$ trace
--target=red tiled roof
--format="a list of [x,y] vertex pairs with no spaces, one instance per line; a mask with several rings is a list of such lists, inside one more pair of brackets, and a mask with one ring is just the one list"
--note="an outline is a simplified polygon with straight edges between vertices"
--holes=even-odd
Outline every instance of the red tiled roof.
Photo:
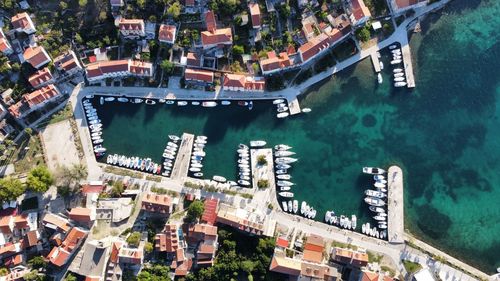
[[289,244],[288,240],[285,240],[287,239],[281,237],[277,237],[276,241],[276,245],[284,248],[287,248]]
[[51,99],[59,94],[59,93],[53,84],[49,84],[51,85],[46,86],[31,93],[24,95],[23,97],[27,103],[29,107],[32,107]]
[[322,50],[329,47],[330,41],[330,37],[323,33],[321,33],[321,34],[313,38],[301,46],[300,46],[298,51],[302,54],[303,63],[307,61],[312,57],[317,54]]
[[249,6],[251,16],[252,24],[254,28],[259,27],[261,24],[261,17],[260,8],[258,3],[250,3]]
[[94,185],[96,184],[92,184],[88,183],[90,184],[85,184],[81,186],[81,189],[82,193],[86,194],[91,193],[99,193],[103,191],[104,187],[104,185],[102,184]]
[[111,262],[116,263],[118,262],[118,256],[121,248],[123,244],[122,242],[114,242],[112,245],[112,247],[110,257]]
[[292,61],[289,57],[287,53],[285,52],[280,53],[279,56],[276,56],[276,53],[273,51],[268,53],[268,58],[266,59],[261,59],[260,63],[264,71],[270,71],[281,68],[284,68],[292,65]]
[[51,263],[59,267],[63,266],[66,262],[70,256],[70,253],[66,250],[64,248],[58,247],[53,247],[53,248],[47,257]]
[[152,193],[148,193],[143,199],[141,209],[144,210],[152,212],[161,213],[169,213],[171,208],[172,201],[170,196],[166,195],[156,194]]
[[150,76],[152,73],[152,63],[140,61],[136,61],[132,60],[131,62],[130,60],[130,71],[132,74],[144,76]]
[[189,66],[200,67],[201,65],[201,61],[199,55],[195,53],[190,52],[186,55],[187,61],[187,65]]
[[10,49],[11,49],[11,47],[4,34],[2,28],[0,28],[0,50],[1,52],[5,52]]
[[36,88],[41,84],[47,83],[49,81],[53,79],[53,77],[50,71],[47,67],[46,67],[41,70],[37,71],[36,73],[29,77],[28,81],[32,86],[32,87]]
[[87,65],[87,77],[90,78],[98,77],[105,74],[116,72],[128,72],[129,70],[129,61],[127,60],[115,60],[111,61],[103,61]]
[[59,69],[61,69],[65,71],[69,71],[75,68],[80,68],[81,70],[81,67],[74,53],[74,52],[71,51],[61,55],[54,59],[54,65]]
[[275,255],[272,259],[270,267],[271,272],[272,271],[281,273],[294,276],[299,276],[301,272],[301,262],[297,260],[289,259],[282,257],[278,257]]
[[35,68],[43,64],[50,62],[50,58],[47,54],[44,48],[40,46],[35,46],[37,47],[30,47],[26,48],[23,54],[24,59],[27,61]]
[[417,4],[421,2],[425,2],[428,0],[395,0],[395,3],[396,5],[399,9],[404,8]]
[[225,74],[223,84],[224,87],[242,88],[246,90],[253,91],[253,90],[260,91],[264,90],[265,85],[265,81],[264,79],[258,80],[255,79],[255,77],[247,76],[240,74]]
[[31,247],[37,245],[38,241],[38,239],[37,230],[33,230],[26,233],[25,238],[24,240],[27,246],[27,247]]
[[71,219],[75,221],[88,223],[91,222],[91,209],[87,208],[79,207],[75,207],[77,208],[72,208],[69,213],[70,220]]
[[131,31],[136,30],[143,30],[144,28],[144,20],[140,19],[127,19],[121,18],[119,22],[119,24],[118,28],[121,30]]
[[14,28],[15,29],[19,29],[17,28],[23,29],[35,27],[31,26],[31,25],[29,21],[30,17],[26,12],[24,12],[22,13],[17,14],[11,18],[11,23]]
[[12,233],[11,224],[12,221],[13,223],[13,219],[12,216],[8,215],[10,216],[4,216],[0,217],[0,232],[5,233],[3,234],[8,234]]
[[160,41],[165,41],[170,43],[174,43],[175,39],[176,31],[176,26],[174,25],[169,25],[161,24],[159,29],[159,33],[158,37]]
[[14,218],[14,227],[17,229],[23,229],[28,228],[28,222],[27,217],[29,217],[25,214],[20,214],[22,215],[16,215]]
[[372,15],[371,14],[369,10],[364,3],[363,0],[351,0],[352,11],[351,9],[351,11],[354,17],[357,21],[363,18],[364,17],[369,17]]
[[201,32],[201,36],[203,46],[212,45],[232,44],[232,33],[231,28],[222,28],[224,29],[219,29],[212,31],[205,31]]
[[54,225],[57,227],[59,231],[67,232],[71,227],[67,221],[60,217],[50,213],[48,213],[44,216],[43,221],[44,224],[49,224]]
[[156,234],[155,239],[155,249],[160,252],[166,252],[171,253],[175,252],[178,248],[179,246],[178,244],[177,229],[176,225],[172,224],[166,224],[161,234],[160,233]]
[[379,279],[379,274],[375,273],[376,272],[371,272],[363,271],[362,274],[361,281],[378,281]]
[[204,212],[201,218],[201,221],[211,225],[215,224],[216,219],[217,215],[217,208],[219,200],[218,198],[207,198],[204,202]]
[[216,30],[216,23],[215,16],[213,12],[214,11],[209,10],[205,15],[205,20],[207,28],[207,30],[211,32]]
[[202,82],[212,83],[214,78],[214,72],[205,70],[197,70],[189,68],[188,67],[185,71],[185,79],[187,80],[204,81]]

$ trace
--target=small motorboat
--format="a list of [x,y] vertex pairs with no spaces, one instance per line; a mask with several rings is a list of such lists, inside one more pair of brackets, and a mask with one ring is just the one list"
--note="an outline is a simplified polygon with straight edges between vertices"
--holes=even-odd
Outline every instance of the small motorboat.
[[188,102],[186,101],[178,101],[177,104],[179,106],[184,106],[188,105]]
[[253,147],[262,147],[266,145],[266,142],[262,140],[257,140],[253,141],[250,141],[250,146]]
[[[387,229],[387,225],[385,224],[380,224],[379,223],[378,228],[383,229]],[[384,239],[383,238],[382,235],[380,238]]]
[[250,184],[250,182],[246,180],[240,179],[239,181],[238,179],[238,184],[242,185],[243,186],[249,186]]
[[286,191],[284,192],[279,192],[278,195],[282,197],[289,198],[293,198],[294,194],[292,192],[288,192]]
[[175,135],[169,135],[169,137],[168,135],[169,139],[175,142],[176,142],[180,140],[180,137],[179,137]]
[[119,102],[124,102],[122,103],[127,102],[129,101],[129,99],[124,97],[120,97],[117,99]]
[[386,184],[379,182],[375,182],[374,185],[375,187],[380,188],[385,188]]
[[202,177],[203,175],[203,173],[199,172],[197,172],[193,174],[195,177]]
[[193,167],[188,170],[191,172],[200,172],[201,170],[202,169],[198,168]]
[[205,107],[213,107],[217,106],[217,103],[214,101],[206,101],[202,103],[202,106]]
[[386,217],[382,216],[374,216],[373,218],[378,221],[385,221],[386,219]]
[[104,97],[100,97],[100,104],[103,105],[104,103]]
[[90,99],[94,98],[94,95],[89,94],[91,95],[86,95],[85,98]]
[[385,205],[386,204],[382,199],[378,198],[370,197],[369,196],[364,199],[364,200],[366,203],[372,206],[380,207]]
[[273,101],[273,104],[276,105],[282,103],[286,102],[285,101],[285,99],[277,99]]
[[101,153],[106,152],[106,148],[102,147],[98,147],[94,149],[94,152],[97,153]]
[[384,65],[382,61],[379,61],[379,65],[381,70],[385,69],[384,68]]
[[387,184],[387,180],[383,179],[379,179],[381,180],[377,180],[375,181],[383,184]]
[[167,101],[164,99],[159,99],[159,103],[164,103]]
[[311,112],[311,109],[309,108],[303,108],[302,111],[303,113],[307,113]]
[[395,82],[394,85],[396,87],[403,87],[407,85],[407,83],[405,82]]
[[148,99],[146,99],[145,103],[149,105],[155,105],[156,103],[156,101]]
[[365,195],[378,198],[385,198],[386,196],[387,195],[382,192],[368,189],[366,190],[365,191]]
[[277,170],[276,173],[278,175],[282,174],[286,174],[288,172],[286,170],[280,169],[281,170]]
[[274,149],[277,150],[288,150],[292,148],[293,147],[283,144],[279,144],[275,146]]
[[286,170],[287,169],[291,168],[291,165],[287,164],[279,164],[275,167],[278,169]]
[[398,73],[403,72],[403,69],[399,68],[395,68],[393,71],[393,73]]
[[165,102],[167,105],[171,105],[175,103],[176,102],[172,100],[168,100]]
[[233,181],[227,181],[227,183],[231,186],[236,186],[239,184],[237,182]]
[[375,212],[380,213],[384,213],[385,211],[385,209],[380,207],[370,206],[369,205],[369,210]]
[[93,140],[93,144],[99,144],[103,143],[103,139],[101,138],[102,139]]
[[400,82],[405,81],[405,78],[403,77],[395,77],[394,80],[394,82]]
[[89,124],[93,125],[96,124],[101,124],[101,120],[97,119],[95,120],[91,120],[90,119]]
[[276,177],[281,180],[290,180],[291,178],[291,176],[287,174],[283,174],[285,175],[277,175]]
[[215,181],[223,183],[224,183],[228,180],[226,178],[221,176],[216,175],[211,178]]
[[383,78],[380,72],[379,74],[378,72],[377,77],[378,83],[381,84],[383,83]]
[[400,77],[404,77],[405,74],[401,72],[397,72],[399,73],[394,73],[394,76],[395,78]]
[[88,117],[88,120],[91,121],[95,120],[99,120],[97,116],[95,115],[93,116]]
[[196,106],[200,105],[200,102],[196,101],[192,101],[194,102],[191,102],[191,104]]
[[395,59],[394,61],[393,59],[390,63],[391,65],[395,65],[400,63],[403,61],[400,59]]
[[282,113],[278,113],[276,116],[281,119],[281,118],[285,118],[289,116],[289,113],[287,112],[280,112]]
[[245,101],[238,101],[238,105],[241,106],[248,106],[249,103]]
[[289,157],[279,157],[281,158],[276,158],[275,163],[278,164],[288,164],[293,163],[297,161],[298,161],[298,159]]
[[221,105],[229,105],[232,103],[229,101],[221,101]]
[[293,212],[296,213],[297,213],[298,209],[298,202],[297,200],[293,200]]
[[290,186],[280,186],[280,191],[288,191],[292,188]]
[[277,109],[277,113],[278,112],[282,113],[288,111],[288,107],[284,106],[286,107],[281,107]]
[[105,101],[110,102],[115,100],[115,97],[108,97],[104,98]]
[[397,46],[398,45],[394,44],[388,47],[390,48],[388,49],[393,50],[397,48]]
[[201,168],[204,166],[200,163],[193,163],[192,162],[191,167],[197,168]]
[[97,136],[101,136],[102,134],[102,132],[95,132],[91,134],[92,137]]
[[287,212],[288,210],[287,202],[286,201],[282,201],[282,206],[284,211]]
[[291,186],[295,185],[294,183],[289,181],[283,180],[279,180],[278,182],[277,180],[277,185],[280,186]]
[[379,175],[387,173],[386,172],[386,171],[380,168],[372,167],[363,167],[363,173],[375,175]]

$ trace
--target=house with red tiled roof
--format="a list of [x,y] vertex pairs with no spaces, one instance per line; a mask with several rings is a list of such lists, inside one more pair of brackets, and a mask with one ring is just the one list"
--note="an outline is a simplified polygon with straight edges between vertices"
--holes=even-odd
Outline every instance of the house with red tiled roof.
[[324,244],[324,240],[323,237],[316,235],[312,234],[307,237],[307,240],[304,246],[303,256],[302,260],[317,263],[322,263],[323,259],[323,252],[325,248]]
[[191,52],[188,52],[186,56],[186,65],[189,67],[201,67],[202,63],[201,57],[199,54]]
[[66,236],[61,245],[53,248],[47,256],[51,264],[57,267],[61,267],[66,264],[66,263],[75,252],[77,248],[81,245],[87,236],[89,232],[77,227],[73,227]]
[[87,80],[92,83],[98,81],[108,78],[120,78],[129,76],[146,77],[151,77],[153,74],[153,67],[151,63],[147,62],[128,60],[115,60],[111,61],[101,61],[90,64],[86,66],[86,72]]
[[63,74],[70,76],[82,71],[83,69],[74,51],[71,50],[67,52],[63,54],[62,54],[54,59],[54,65],[58,71],[59,71]]
[[94,208],[75,207],[70,210],[69,214],[69,218],[73,221],[82,225],[84,225],[88,227],[91,227],[96,218],[96,212]]
[[173,208],[172,198],[167,195],[151,193],[147,193],[142,200],[141,210],[148,212],[150,214],[155,214],[164,216],[168,216],[172,212]]
[[46,51],[42,46],[37,46],[35,47],[29,47],[24,50],[23,56],[24,60],[31,64],[34,68],[39,69],[52,61],[50,57]]
[[58,232],[67,233],[71,228],[71,226],[68,220],[58,215],[50,213],[46,213],[42,220],[42,223],[45,228],[48,228],[54,230]]
[[36,32],[35,26],[30,16],[25,12],[17,14],[11,18],[11,23],[13,27],[13,29],[17,32],[23,32],[29,34]]
[[13,53],[14,51],[8,40],[5,35],[1,27],[0,30],[0,52],[1,52],[5,55],[9,55]]
[[252,27],[255,29],[260,29],[261,27],[261,14],[259,4],[255,2],[251,2],[253,3],[249,3],[248,7],[249,7],[251,17]]
[[122,246],[119,251],[118,258],[119,262],[131,267],[139,267],[142,265],[144,256],[143,250],[142,246],[141,248],[131,248],[126,246]]
[[214,80],[214,72],[212,71],[196,69],[188,68],[185,71],[184,76],[185,82],[189,84],[196,85],[209,85],[213,84]]
[[212,225],[204,224],[197,224],[190,227],[189,230],[188,237],[190,244],[194,244],[195,249],[195,263],[197,267],[212,266],[214,261],[215,255],[218,246],[217,239],[218,241],[217,227]]
[[10,106],[9,109],[10,114],[16,118],[21,118],[34,111],[39,109],[43,107],[48,103],[57,99],[60,95],[59,91],[53,84],[49,84],[49,85],[41,88],[31,93],[24,95],[20,101],[15,104]]
[[[375,272],[366,271],[362,271],[359,277],[358,281],[393,281],[393,278],[384,274],[380,274]],[[426,281],[430,281],[432,280],[428,280]]]
[[118,23],[118,29],[119,29],[122,36],[127,39],[137,39],[146,35],[145,32],[145,25],[144,20],[140,19],[127,19],[121,18]]
[[289,245],[289,241],[285,238],[281,237],[277,237],[276,240],[276,247],[278,247],[283,248],[283,249],[288,247]]
[[292,59],[289,57],[287,52],[283,52],[278,55],[276,55],[275,51],[271,51],[267,53],[267,58],[262,59],[259,61],[262,73],[266,75],[278,72],[284,70],[285,70],[294,66],[293,63]]
[[176,35],[176,26],[174,25],[161,24],[159,30],[158,37],[159,41],[165,43],[169,44],[173,44],[175,43]]
[[211,225],[214,225],[216,220],[217,214],[217,209],[219,201],[219,199],[217,198],[206,198],[204,202],[204,211],[201,218],[201,222]]
[[169,258],[173,259],[177,250],[179,247],[179,238],[177,233],[179,228],[174,224],[165,224],[163,231],[155,235],[155,250],[158,252],[162,252],[166,253]]
[[232,32],[231,28],[227,28],[217,29],[215,17],[213,11],[208,11],[205,15],[205,22],[207,27],[207,31],[201,32],[201,40],[203,49],[210,49],[215,47],[220,48],[227,46],[231,46],[233,42],[232,36]]
[[0,247],[0,259],[5,259],[12,256],[17,254],[21,252],[22,250],[22,244],[19,242],[14,243],[8,242],[10,243],[6,243],[4,246]]
[[281,273],[292,277],[292,280],[298,279],[299,280],[320,280],[333,281],[340,280],[341,275],[339,269],[339,268],[320,263],[315,263],[304,260],[303,259],[286,257],[285,252],[276,250],[272,258],[270,266],[270,271]]
[[130,60],[129,65],[129,69],[130,75],[137,77],[151,77],[153,74],[153,67],[152,63],[141,61],[134,60]]
[[428,2],[429,4],[429,0],[390,0],[389,2],[392,8],[393,13],[396,14],[400,14],[409,10],[421,7],[427,5]]
[[347,10],[352,24],[355,26],[358,26],[363,24],[366,23],[371,16],[371,14],[368,8],[365,4],[363,0],[351,0],[346,2],[350,4]]
[[81,185],[81,192],[84,194],[100,193],[104,190],[105,186],[103,182],[101,181],[91,181],[89,182]]
[[36,89],[43,87],[49,84],[51,84],[55,82],[55,80],[52,74],[49,69],[49,68],[45,67],[29,77],[28,80],[32,87]]
[[331,259],[339,263],[344,264],[350,265],[358,267],[363,267],[367,265],[368,263],[368,257],[367,253],[363,252],[354,251],[354,250],[339,248],[337,247],[332,249],[331,255]]
[[230,73],[224,75],[223,84],[223,89],[226,91],[230,91],[253,92],[263,92],[265,89],[265,79],[262,77],[248,76],[240,74],[228,74]]
[[317,36],[312,38],[307,42],[299,47],[298,52],[302,62],[304,63],[315,57],[325,51],[330,47],[330,38],[324,33],[322,33]]
[[23,239],[23,247],[26,249],[37,246],[41,238],[40,234],[38,230],[32,230],[27,232]]

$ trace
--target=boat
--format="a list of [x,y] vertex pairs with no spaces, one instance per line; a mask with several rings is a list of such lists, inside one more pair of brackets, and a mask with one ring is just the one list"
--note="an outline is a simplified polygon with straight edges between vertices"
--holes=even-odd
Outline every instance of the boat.
[[283,180],[279,180],[278,182],[277,180],[277,185],[280,186],[291,186],[295,185],[295,184],[289,181]]
[[104,97],[100,97],[100,104],[103,105],[104,103]]
[[285,101],[285,99],[277,99],[273,101],[273,104],[276,105],[282,103],[286,102]]
[[288,208],[287,203],[286,201],[282,201],[282,206],[284,211],[287,212],[288,212]]
[[383,80],[383,78],[381,74],[382,73],[378,73],[377,75],[377,79],[379,84],[382,84]]
[[283,144],[279,144],[274,147],[276,151],[277,150],[288,150],[292,148],[293,147]]
[[248,154],[249,152],[248,148],[241,148],[236,151],[240,154]]
[[384,68],[384,65],[382,61],[379,61],[379,65],[381,70],[385,69]]
[[227,181],[228,180],[224,177],[215,175],[212,179],[215,181],[223,183]]
[[377,213],[379,215],[377,216],[382,216],[387,217],[387,213],[383,212]]
[[369,210],[375,212],[380,213],[385,212],[385,209],[381,208],[382,207],[369,206]]
[[103,139],[101,138],[102,139],[93,140],[93,144],[99,144],[103,143]]
[[249,103],[245,101],[238,101],[238,105],[241,106],[248,106]]
[[280,175],[281,174],[285,174],[288,172],[285,170],[278,170],[277,169],[276,174]]
[[248,104],[248,109],[251,110],[253,109],[253,101],[250,101]]
[[262,140],[257,140],[253,141],[250,141],[250,146],[253,147],[262,147],[266,145],[266,142]]
[[208,142],[206,140],[202,139],[195,139],[195,143],[200,144],[205,144]]
[[385,178],[385,176],[381,175],[374,175],[373,178],[375,180],[384,180]]
[[[379,223],[378,228],[383,229],[387,229],[387,225],[385,224],[380,224]],[[382,236],[381,238],[383,239]]]
[[221,105],[229,105],[232,103],[229,101],[221,101]]
[[188,170],[191,172],[200,172],[201,170],[202,169],[198,168],[193,167]]
[[277,113],[278,112],[282,113],[288,111],[288,107],[284,106],[286,107],[281,107],[277,109]]
[[94,98],[94,95],[90,94],[88,95],[86,95],[85,98],[90,99]]
[[97,153],[101,153],[106,152],[106,148],[102,147],[98,147],[94,149],[94,152]]
[[249,186],[250,184],[250,182],[246,180],[241,179],[237,181],[238,183],[239,184],[243,186]]
[[376,180],[376,182],[384,184],[384,185],[387,184],[387,180],[383,179],[379,180]]
[[213,107],[217,106],[217,103],[214,101],[204,101],[203,103],[202,101],[202,106],[205,107]]
[[172,100],[168,100],[165,102],[167,105],[171,105],[175,103],[176,102]]
[[243,159],[239,159],[238,162],[240,164],[247,164],[248,166],[249,162],[250,161]]
[[293,198],[294,194],[291,192],[280,192],[277,194],[283,197],[289,198]]
[[401,54],[401,50],[399,49],[395,49],[391,51],[393,54]]
[[89,116],[88,119],[90,121],[95,120],[99,120],[97,116],[95,115],[93,116]]
[[389,63],[392,65],[398,64],[402,62],[402,60],[400,59],[397,59],[393,60]]
[[149,105],[155,105],[156,103],[156,101],[148,99],[146,99],[145,103]]
[[184,106],[188,105],[188,102],[186,101],[178,101],[177,104],[179,106]]
[[384,188],[386,185],[382,183],[378,182],[375,182],[374,185],[375,187],[380,188]]
[[309,108],[303,108],[302,111],[303,113],[307,113],[311,112],[311,109]]
[[97,136],[101,136],[102,134],[102,132],[95,132],[91,134],[92,137]]
[[287,180],[291,179],[291,176],[286,174],[284,175],[277,175],[276,177],[279,179],[283,180]]
[[192,101],[194,102],[191,102],[191,104],[196,106],[200,105],[200,102],[196,101]]
[[366,203],[372,206],[380,207],[385,205],[385,203],[382,199],[378,198],[370,197],[366,197],[364,200]]
[[355,230],[357,226],[357,217],[354,215],[352,215],[351,218],[351,226],[353,230]]
[[278,164],[276,167],[279,169],[285,170],[291,168],[291,166],[287,164]]
[[143,102],[145,100],[138,98],[134,98],[136,99],[131,100],[132,103],[139,104]]
[[197,163],[193,163],[192,165],[191,163],[191,167],[197,168],[201,168],[204,166],[201,164]]
[[169,135],[169,137],[168,135],[169,139],[175,142],[176,142],[180,140],[180,137],[179,137],[175,135]]
[[120,102],[127,102],[130,100],[127,98],[121,97],[116,99]]
[[288,164],[293,163],[299,160],[297,158],[285,157],[279,157],[281,158],[276,158],[275,163],[278,164]]
[[386,171],[380,168],[372,167],[363,167],[363,173],[375,175],[380,175],[386,173]]
[[280,112],[282,113],[278,113],[276,116],[281,119],[282,118],[288,117],[289,115],[289,113],[287,112]]
[[394,77],[404,77],[405,74],[401,72],[397,72],[399,73],[394,73]]
[[97,117],[97,113],[95,112],[91,112],[93,113],[87,113],[87,117],[89,118],[90,117]]
[[307,206],[307,202],[306,201],[302,201],[301,206],[301,208],[300,213],[303,214],[304,214]]
[[170,162],[165,162],[162,164],[166,167],[171,167],[174,165]]
[[250,181],[250,177],[246,176],[241,176],[240,178],[241,180]]
[[400,55],[394,55],[393,58],[393,60],[401,60],[402,58],[402,56]]
[[368,189],[366,190],[365,191],[365,195],[374,197],[378,198],[382,198],[386,197],[386,193],[385,195],[383,192]]
[[239,184],[237,182],[233,181],[228,181],[227,183],[231,186],[236,186]]
[[388,47],[390,48],[388,49],[393,50],[397,48],[397,46],[398,45],[394,44]]
[[93,120],[91,120],[90,119],[89,124],[93,125],[96,124],[101,124],[101,120],[97,119]]
[[297,200],[293,200],[293,213],[297,213],[298,209],[298,202]]
[[330,211],[326,211],[325,216],[325,222],[329,223],[331,219],[331,213]]
[[104,100],[110,102],[115,100],[115,97],[108,97],[104,98]]
[[400,82],[405,81],[405,78],[403,77],[395,77],[394,80],[394,82]]
[[403,72],[403,69],[399,68],[395,68],[393,71],[393,73],[399,73]]
[[396,87],[403,87],[407,85],[407,83],[405,82],[395,82],[394,85]]
[[87,114],[92,113],[98,111],[94,108],[89,108],[91,109],[87,109],[86,112]]
[[374,216],[373,218],[378,221],[385,221],[386,219],[386,217],[382,216]]

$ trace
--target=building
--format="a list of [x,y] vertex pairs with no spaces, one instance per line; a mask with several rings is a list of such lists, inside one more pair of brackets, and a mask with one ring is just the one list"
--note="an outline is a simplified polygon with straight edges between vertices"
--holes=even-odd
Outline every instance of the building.
[[104,190],[105,186],[103,182],[101,181],[91,181],[86,184],[82,184],[81,187],[81,191],[83,194],[100,193]]
[[436,279],[430,271],[429,268],[423,268],[413,275],[412,281],[436,281]]
[[94,208],[89,208],[75,207],[70,210],[69,214],[69,218],[73,221],[78,223],[89,227],[92,225],[96,218],[96,212]]
[[331,258],[333,260],[339,263],[358,267],[362,267],[367,265],[368,263],[368,257],[367,253],[355,251],[349,249],[345,249],[336,247],[332,249]]
[[176,27],[175,25],[171,25],[161,24],[159,29],[158,38],[160,42],[173,45],[175,43],[176,35]]
[[215,254],[218,246],[217,239],[218,241],[217,227],[212,225],[204,224],[197,224],[189,228],[189,242],[195,245],[195,263],[197,267],[201,267],[212,266],[214,262]]
[[201,40],[203,49],[209,49],[217,47],[218,48],[222,48],[226,46],[231,46],[233,42],[232,37],[232,32],[231,28],[227,28],[217,29],[216,24],[214,13],[212,11],[208,11],[205,15],[205,22],[207,27],[207,31],[201,32]]
[[316,235],[312,234],[307,237],[307,240],[304,246],[303,256],[302,260],[321,264],[323,260],[323,253],[325,248],[324,244],[324,240],[323,237]]
[[350,11],[349,17],[351,21],[354,26],[358,26],[363,24],[366,23],[371,16],[371,14],[369,10],[364,3],[363,0],[350,0],[349,4],[349,8],[346,10]]
[[252,26],[255,29],[260,29],[261,27],[261,15],[260,8],[258,3],[253,2],[248,5],[250,11]]
[[78,254],[78,255],[74,260],[69,267],[69,271],[74,272],[82,276],[86,276],[85,281],[101,281],[105,275],[106,271],[106,265],[108,261],[109,255],[110,243],[107,241],[91,240],[93,241],[88,241],[82,246],[82,250]]
[[58,232],[67,233],[71,228],[71,226],[68,220],[61,217],[55,214],[50,213],[46,213],[42,220],[42,223],[45,228],[48,228]]
[[230,205],[224,204],[219,204],[219,209],[218,209],[216,222],[230,226],[237,229],[250,235],[266,236],[271,237],[274,235],[274,231],[276,226],[276,221],[271,219],[263,213],[251,212],[245,209],[237,208]]
[[35,26],[30,16],[25,12],[16,15],[11,18],[11,23],[13,27],[13,29],[17,32],[23,32],[29,34],[35,33],[36,31]]
[[118,257],[118,261],[128,266],[129,267],[139,267],[143,264],[143,260],[144,256],[143,249],[142,247],[136,248],[131,248],[126,246],[122,246],[119,251]]
[[17,281],[24,280],[23,277],[25,275],[30,272],[30,269],[24,268],[24,269],[13,271],[4,276],[0,276],[0,281]]
[[144,20],[140,19],[125,19],[121,18],[118,23],[118,27],[122,36],[127,39],[138,39],[145,36],[145,25]]
[[65,75],[70,76],[74,75],[82,71],[83,69],[74,51],[71,50],[59,56],[54,59],[54,65],[58,71]]
[[261,70],[264,75],[272,74],[273,73],[290,68],[294,66],[293,63],[292,59],[290,59],[287,52],[283,52],[278,55],[276,55],[275,51],[271,51],[267,53],[267,58],[263,59],[261,59],[259,63],[260,63]]
[[223,89],[226,91],[230,91],[253,92],[263,92],[265,89],[265,80],[263,77],[247,76],[240,74],[225,74],[223,81]]
[[184,76],[186,83],[194,85],[202,85],[200,86],[212,85],[214,81],[214,72],[212,71],[187,68],[185,71]]
[[145,62],[136,61],[128,60],[115,60],[111,61],[102,61],[94,63],[87,65],[86,72],[87,79],[90,83],[102,80],[108,78],[123,78],[128,76],[149,77],[153,76],[153,67],[151,63]]
[[1,27],[0,30],[0,52],[7,56],[12,54],[14,51],[12,47],[6,37]]
[[204,211],[201,218],[201,222],[204,223],[211,225],[214,225],[216,221],[217,215],[217,210],[219,202],[219,198],[212,198],[214,197],[205,199],[204,204]]
[[[366,271],[362,271],[359,277],[358,281],[393,281],[393,278],[390,277],[385,275],[386,274],[381,274],[373,272]],[[431,281],[432,280],[426,279],[425,280],[427,281]]]
[[394,14],[400,14],[409,10],[412,9],[418,8],[426,5],[430,1],[426,0],[390,0],[389,2],[393,11]]
[[313,263],[294,258],[289,258],[285,256],[284,252],[278,251],[280,252],[275,251],[270,266],[270,271],[281,273],[293,277],[292,280],[318,280],[334,281],[341,280],[341,275],[338,268],[322,264]]
[[[6,119],[2,119],[0,122],[0,142],[3,142],[9,135],[15,131],[15,129],[9,124],[8,124]],[[7,112],[7,110],[3,109],[4,110],[3,112]],[[3,114],[5,113],[1,113]]]
[[24,60],[31,64],[35,69],[39,69],[52,61],[50,57],[44,48],[40,46],[35,46],[37,47],[30,47],[26,48],[23,54],[23,56]]
[[201,56],[196,53],[190,52],[188,52],[186,56],[186,65],[189,67],[201,67],[202,65],[202,61]]
[[110,3],[111,7],[117,9],[124,6],[124,0],[110,0]]
[[30,76],[28,80],[32,87],[36,89],[46,86],[55,82],[55,80],[52,74],[49,69],[49,68],[45,67],[34,74]]
[[179,249],[179,238],[177,233],[178,229],[176,225],[172,224],[166,224],[162,232],[155,235],[155,249],[157,252],[166,253],[168,258],[173,259],[176,253],[177,249]]
[[304,44],[299,47],[298,52],[302,63],[305,63],[322,53],[330,47],[330,37],[324,33],[322,33],[315,37],[314,37]]
[[74,226],[67,235],[61,245],[53,248],[47,257],[52,265],[57,267],[61,267],[66,264],[66,263],[75,252],[77,248],[81,245],[87,236],[89,232]]
[[164,215],[168,216],[172,211],[173,207],[171,197],[167,195],[156,194],[152,193],[147,193],[142,200],[141,210],[145,211],[151,214],[155,214]]
[[31,93],[24,95],[20,101],[15,104],[10,106],[9,109],[10,114],[16,118],[22,118],[28,114],[43,107],[48,103],[56,99],[61,95],[57,89],[53,84],[49,84],[49,85],[41,88]]

